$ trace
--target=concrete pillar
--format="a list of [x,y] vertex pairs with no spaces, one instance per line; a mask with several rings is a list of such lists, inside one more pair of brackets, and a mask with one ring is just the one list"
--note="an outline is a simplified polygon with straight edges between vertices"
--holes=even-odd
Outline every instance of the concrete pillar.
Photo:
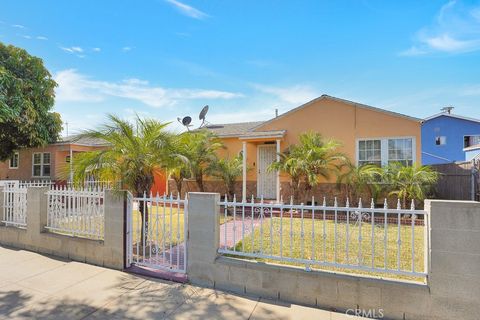
[[46,194],[49,188],[47,187],[28,187],[27,192],[27,233],[30,239],[34,239],[39,236],[40,233],[44,232],[47,225],[48,198]]
[[480,295],[480,202],[466,201],[425,200],[425,208],[431,216],[430,223],[430,264],[428,276],[428,281],[431,297],[431,318],[446,319],[478,319],[478,303]]
[[242,174],[242,202],[246,202],[247,192],[247,142],[243,140],[242,147],[242,169],[243,167]]
[[193,283],[201,285],[214,287],[213,264],[217,256],[220,236],[219,216],[220,208],[219,204],[220,198],[220,194],[216,193],[198,193],[194,192],[189,194],[188,207],[188,226],[187,255],[187,269],[189,280]]
[[116,269],[123,269],[125,261],[124,248],[125,242],[124,231],[125,217],[126,191],[118,191],[106,190],[104,201],[105,205],[104,248],[104,266]]

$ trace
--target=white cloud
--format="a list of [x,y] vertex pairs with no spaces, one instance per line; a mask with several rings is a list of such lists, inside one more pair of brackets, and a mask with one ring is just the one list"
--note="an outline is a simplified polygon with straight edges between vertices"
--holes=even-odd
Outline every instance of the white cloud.
[[29,35],[22,35],[23,38],[27,39],[31,39],[32,37]]
[[21,29],[25,29],[26,27],[22,25],[18,24],[15,24],[11,25],[12,27]]
[[102,50],[100,49],[102,48],[96,47],[91,50],[95,52],[99,52]]
[[48,40],[48,38],[44,36],[37,36],[36,39],[39,40]]
[[165,0],[165,1],[173,6],[180,12],[184,15],[192,18],[201,20],[206,18],[210,16],[209,15],[193,7],[179,1],[175,0]]
[[297,105],[302,104],[319,96],[319,93],[311,87],[307,85],[297,85],[286,87],[280,87],[270,86],[258,84],[252,84],[253,88],[261,92],[274,96],[283,102],[292,105]]
[[71,46],[73,47],[61,47],[61,49],[69,53],[82,53],[84,51],[81,47],[75,46]]
[[122,51],[127,52],[132,50],[132,47],[128,46],[126,46],[122,48]]
[[399,54],[405,56],[414,56],[423,55],[436,52],[453,54],[469,52],[480,50],[480,5],[466,5],[457,1],[450,1],[442,6],[436,16],[432,24],[423,28],[417,32],[414,39],[414,43],[411,48],[401,52]]
[[152,107],[167,107],[175,105],[182,101],[200,99],[204,100],[221,99],[233,99],[243,97],[242,94],[216,90],[193,89],[179,88],[167,88],[149,85],[148,81],[137,79],[129,79],[118,82],[111,82],[94,80],[80,73],[73,69],[69,69],[58,72],[55,76],[55,79],[59,85],[56,92],[57,101],[81,101],[96,102],[103,101],[109,97],[114,97],[135,100]]

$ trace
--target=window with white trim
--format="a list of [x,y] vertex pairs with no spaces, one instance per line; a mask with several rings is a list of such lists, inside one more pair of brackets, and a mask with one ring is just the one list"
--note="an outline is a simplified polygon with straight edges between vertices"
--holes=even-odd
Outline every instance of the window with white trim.
[[357,147],[357,160],[358,166],[369,164],[372,164],[382,166],[393,163],[401,163],[408,166],[412,165],[414,162],[414,138],[408,137],[406,138],[393,138],[371,139],[364,139],[358,140]]
[[358,165],[360,166],[368,164],[373,164],[381,166],[382,162],[381,153],[381,140],[360,140],[358,144]]
[[34,153],[33,156],[32,169],[32,173],[34,177],[50,177],[51,169],[51,158],[50,153]]
[[18,169],[19,165],[19,153],[17,152],[15,152],[12,156],[9,161],[9,168],[12,169]]

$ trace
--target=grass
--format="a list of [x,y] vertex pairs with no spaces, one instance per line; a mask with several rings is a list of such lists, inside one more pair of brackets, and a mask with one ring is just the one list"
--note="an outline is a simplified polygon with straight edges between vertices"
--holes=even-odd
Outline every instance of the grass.
[[[334,221],[326,220],[324,225],[322,220],[303,219],[304,240],[302,242],[302,219],[294,218],[295,219],[274,217],[263,221],[263,229],[259,226],[255,228],[254,232],[245,238],[243,242],[237,243],[236,250],[251,253],[262,253],[267,255],[301,259],[312,259],[330,262],[368,267],[372,267],[372,228],[370,222],[362,222],[361,233],[362,237],[361,246],[359,239],[360,227],[350,222],[348,229],[348,240],[347,236],[347,223],[338,221],[336,228]],[[389,224],[387,228],[387,269],[398,269],[397,254],[400,253],[400,270],[410,271],[412,258],[412,231],[411,226],[400,226],[400,233],[401,245],[399,251],[397,246],[398,228],[397,224]],[[373,265],[377,268],[385,268],[384,238],[385,229],[383,224],[375,224],[373,233],[374,245],[374,255]],[[424,226],[415,226],[414,233],[414,263],[416,272],[422,272],[424,268]],[[386,274],[382,272],[374,272],[312,265],[312,268],[327,270],[361,274],[418,281],[423,281],[423,278],[412,276]],[[265,259],[256,259],[261,261],[302,266],[306,266],[304,264]],[[324,242],[323,236],[324,228],[326,237]],[[315,235],[312,240],[312,227]],[[281,227],[283,236],[279,236]],[[347,257],[347,242],[348,244],[349,252]]]

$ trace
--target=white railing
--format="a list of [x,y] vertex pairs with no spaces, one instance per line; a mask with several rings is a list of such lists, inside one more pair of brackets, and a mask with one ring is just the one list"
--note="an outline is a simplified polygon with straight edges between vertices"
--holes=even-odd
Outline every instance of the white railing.
[[40,180],[22,181],[20,179],[19,184],[19,186],[22,187],[26,188],[29,187],[49,187],[54,185],[55,184],[53,181],[49,180]]
[[104,208],[104,190],[99,188],[95,189],[76,189],[64,187],[56,187],[54,186],[46,193],[48,198],[47,223],[47,229],[54,232],[75,236],[78,236],[95,239],[104,239],[104,223],[105,219]]
[[27,188],[21,187],[17,184],[12,183],[4,184],[3,193],[3,218],[2,222],[6,225],[9,226],[26,227],[27,223]]
[[67,184],[68,187],[80,187],[86,189],[94,189],[98,188],[103,189],[111,189],[116,186],[118,186],[121,184],[118,182],[106,181],[86,180],[87,181],[80,182],[76,182],[68,181]]
[[127,223],[127,233],[131,234],[131,240],[127,240],[127,244],[131,249],[127,249],[127,252],[130,256],[126,259],[131,263],[142,266],[182,273],[186,273],[186,259],[187,255],[185,237],[187,233],[187,219],[188,215],[187,208],[188,201],[172,195],[155,196],[144,194],[144,197],[130,197],[129,221]]
[[251,202],[236,202],[235,198],[230,202],[226,199],[220,203],[224,223],[220,227],[220,238],[219,253],[296,265],[304,265],[308,271],[313,266],[320,266],[345,271],[352,270],[420,277],[427,275],[428,229],[428,216],[426,211],[416,210],[413,206],[409,209],[402,209],[399,201],[396,209],[389,209],[386,199],[383,208],[376,208],[372,200],[370,207],[364,208],[360,198],[358,206],[350,207],[348,201],[344,207],[339,206],[336,199],[332,206],[327,205],[325,198],[320,206],[312,198],[312,205],[298,205],[278,203],[267,203],[262,200],[257,204],[252,197]]

